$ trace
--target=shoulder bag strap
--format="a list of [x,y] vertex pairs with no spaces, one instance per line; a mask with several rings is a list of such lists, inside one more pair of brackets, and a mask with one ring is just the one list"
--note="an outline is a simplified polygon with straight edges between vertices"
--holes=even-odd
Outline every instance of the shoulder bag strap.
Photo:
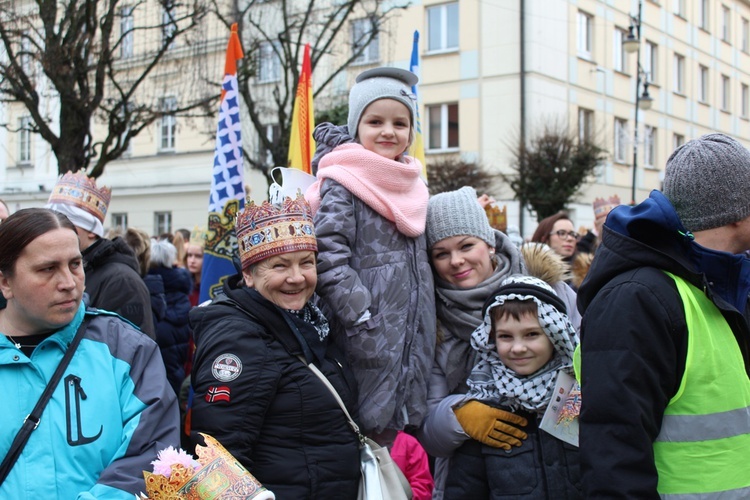
[[361,442],[364,437],[361,433],[359,428],[350,415],[339,394],[324,374],[312,363],[308,364],[302,356],[297,356],[326,386],[332,394],[343,411],[356,435],[360,438]]
[[0,486],[4,482],[24,448],[31,434],[38,426],[43,412],[62,376],[65,370],[69,364],[82,338],[87,326],[88,320],[84,319],[81,324],[52,377],[45,388],[40,398],[31,412],[25,418],[21,427],[13,441],[7,454],[0,465]]

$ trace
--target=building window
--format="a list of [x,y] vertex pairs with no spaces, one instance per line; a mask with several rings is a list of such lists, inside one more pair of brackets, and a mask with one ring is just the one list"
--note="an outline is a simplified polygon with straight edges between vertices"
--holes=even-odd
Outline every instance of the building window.
[[167,233],[171,233],[172,215],[170,211],[164,212],[154,212],[154,231],[152,234],[156,236],[161,235]]
[[[162,11],[162,45],[167,44],[168,40],[173,37],[177,29],[176,20],[175,22],[176,16],[174,8],[164,8]],[[168,45],[170,48],[174,46],[174,39]]]
[[[268,166],[274,166],[273,155],[271,149],[265,147],[265,145],[262,140],[259,140],[259,160]],[[265,136],[274,147],[280,139],[280,127],[277,123],[272,125],[265,125]]]
[[[369,64],[379,61],[379,35],[377,31],[376,21],[371,18],[356,19],[351,23],[352,49],[355,53],[362,48],[362,53],[352,62],[355,64]],[[375,34],[371,41],[365,46],[364,45],[374,31]]]
[[674,135],[673,133],[673,150],[675,150],[681,146],[685,143],[685,136],[680,134],[675,133]]
[[114,228],[121,228],[124,232],[128,227],[128,217],[127,213],[111,213],[111,226]]
[[722,85],[722,91],[721,100],[722,110],[729,112],[730,110],[730,91],[731,93],[730,84],[730,78],[725,75],[721,75]]
[[261,42],[259,48],[258,82],[263,83],[279,81],[281,77],[281,62],[276,50],[275,44],[268,42]]
[[134,49],[133,47],[134,35],[133,31],[134,27],[134,19],[133,12],[134,8],[131,6],[123,6],[120,10],[120,58],[129,58],[133,56]]
[[674,11],[674,15],[675,14],[681,17],[686,17],[686,0],[673,0]]
[[427,149],[432,151],[441,150],[457,149],[459,146],[459,133],[458,104],[441,104],[437,105],[427,106],[428,125],[429,127]]
[[583,108],[579,108],[578,113],[578,138],[580,143],[588,142],[592,142],[593,138],[594,114],[592,110]]
[[34,52],[31,38],[31,32],[28,30],[23,30],[21,34],[20,45],[20,52],[19,56],[21,69],[29,78],[34,78],[34,68],[32,55]]
[[749,118],[749,110],[750,88],[745,84],[741,84],[741,106],[740,110],[742,118]]
[[683,55],[674,54],[674,91],[681,94],[684,94],[685,66],[685,59]]
[[174,114],[170,112],[175,110],[177,105],[176,98],[174,97],[167,97],[160,99],[159,104],[160,110],[166,114],[161,117],[160,124],[160,129],[159,147],[160,151],[174,151],[175,147],[176,123],[176,118]]
[[617,27],[614,32],[613,48],[614,52],[613,56],[614,58],[614,70],[621,72],[627,72],[627,55],[623,43],[627,36],[627,32]]
[[579,10],[577,18],[577,45],[578,55],[591,60],[592,54],[592,40],[593,20],[592,16]]
[[708,101],[708,69],[706,66],[700,65],[699,66],[698,94],[698,99],[700,102],[707,103]]
[[445,51],[458,49],[459,33],[459,2],[447,3],[427,8],[428,40],[428,51]]
[[730,43],[730,32],[731,18],[729,6],[721,5],[722,13],[722,17],[721,36],[723,41]]
[[709,31],[709,0],[698,0],[699,6],[698,26],[705,31]]
[[655,166],[656,142],[656,128],[645,124],[644,129],[644,165],[652,168]]
[[32,121],[30,116],[24,116],[18,119],[18,164],[27,164],[31,163],[31,127]]
[[645,47],[643,68],[646,73],[646,78],[649,83],[655,83],[658,75],[657,70],[657,64],[658,60],[657,53],[658,48],[656,44],[647,41]]
[[750,52],[750,21],[744,18],[742,19],[741,46],[741,50],[746,53]]
[[618,163],[626,163],[626,146],[628,141],[627,120],[615,118],[614,137],[614,161]]

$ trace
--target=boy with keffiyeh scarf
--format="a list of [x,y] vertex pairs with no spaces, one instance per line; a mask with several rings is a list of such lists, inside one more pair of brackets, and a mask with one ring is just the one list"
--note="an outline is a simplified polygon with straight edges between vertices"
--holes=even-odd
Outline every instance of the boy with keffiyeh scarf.
[[477,355],[477,362],[467,382],[470,388],[464,405],[453,409],[459,420],[471,420],[471,405],[480,400],[524,417],[530,423],[524,429],[529,435],[522,445],[507,451],[488,446],[474,439],[468,441],[454,454],[446,483],[444,499],[475,498],[497,499],[518,496],[531,499],[568,498],[582,498],[578,449],[539,429],[539,423],[552,398],[557,375],[561,371],[573,376],[573,354],[579,338],[567,315],[565,304],[546,282],[532,276],[511,276],[490,296],[483,309],[484,322],[472,334],[471,344]]

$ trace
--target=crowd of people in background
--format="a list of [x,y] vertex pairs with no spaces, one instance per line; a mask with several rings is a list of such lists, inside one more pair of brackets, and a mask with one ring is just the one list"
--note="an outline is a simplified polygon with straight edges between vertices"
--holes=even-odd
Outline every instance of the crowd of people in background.
[[[45,208],[21,209],[12,215],[0,200],[0,378],[9,392],[5,411],[0,413],[0,451],[10,450],[0,466],[0,496],[7,498],[131,498],[145,489],[142,475],[161,448],[201,445],[201,432],[214,437],[278,499],[355,499],[360,485],[360,449],[365,435],[388,450],[409,483],[413,499],[744,498],[750,496],[747,450],[750,443],[750,259],[750,151],[721,133],[704,136],[679,147],[667,161],[663,188],[638,205],[622,206],[617,196],[593,201],[595,227],[577,229],[569,213],[561,212],[542,219],[527,242],[513,228],[493,229],[484,207],[495,200],[469,186],[429,197],[419,162],[405,153],[414,139],[413,73],[391,67],[362,72],[350,93],[347,125],[320,124],[315,130],[317,180],[304,192],[275,204],[249,202],[236,217],[237,271],[211,300],[199,305],[205,232],[199,228],[151,236],[136,228],[106,232],[103,225],[112,193],[81,173],[61,176]],[[62,382],[52,375],[60,365]]]

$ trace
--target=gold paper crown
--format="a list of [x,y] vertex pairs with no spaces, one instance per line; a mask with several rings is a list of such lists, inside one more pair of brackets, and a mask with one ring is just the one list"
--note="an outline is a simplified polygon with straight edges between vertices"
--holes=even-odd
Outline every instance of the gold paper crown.
[[243,269],[250,265],[275,255],[297,251],[306,250],[317,252],[317,244],[312,217],[312,210],[302,194],[298,192],[297,198],[293,200],[287,196],[279,208],[266,201],[257,206],[252,200],[238,215],[236,222],[236,230],[241,260]]
[[274,494],[270,492],[217,441],[211,436],[201,433],[207,446],[196,445],[196,452],[201,467],[194,471],[179,464],[171,466],[172,471],[169,477],[144,471],[147,499],[152,500],[175,500],[236,499],[259,500],[274,499]]
[[596,219],[604,217],[615,207],[620,205],[621,203],[619,196],[615,195],[607,199],[600,198],[596,198],[593,203],[594,214]]
[[106,216],[108,206],[111,200],[111,189],[104,186],[97,188],[94,178],[90,178],[82,171],[75,173],[69,172],[65,174],[58,180],[51,193],[48,203],[58,203],[70,205],[80,208],[103,222]]
[[205,246],[206,232],[205,227],[197,226],[190,232],[190,239],[189,244],[194,246],[198,246],[202,248]]

